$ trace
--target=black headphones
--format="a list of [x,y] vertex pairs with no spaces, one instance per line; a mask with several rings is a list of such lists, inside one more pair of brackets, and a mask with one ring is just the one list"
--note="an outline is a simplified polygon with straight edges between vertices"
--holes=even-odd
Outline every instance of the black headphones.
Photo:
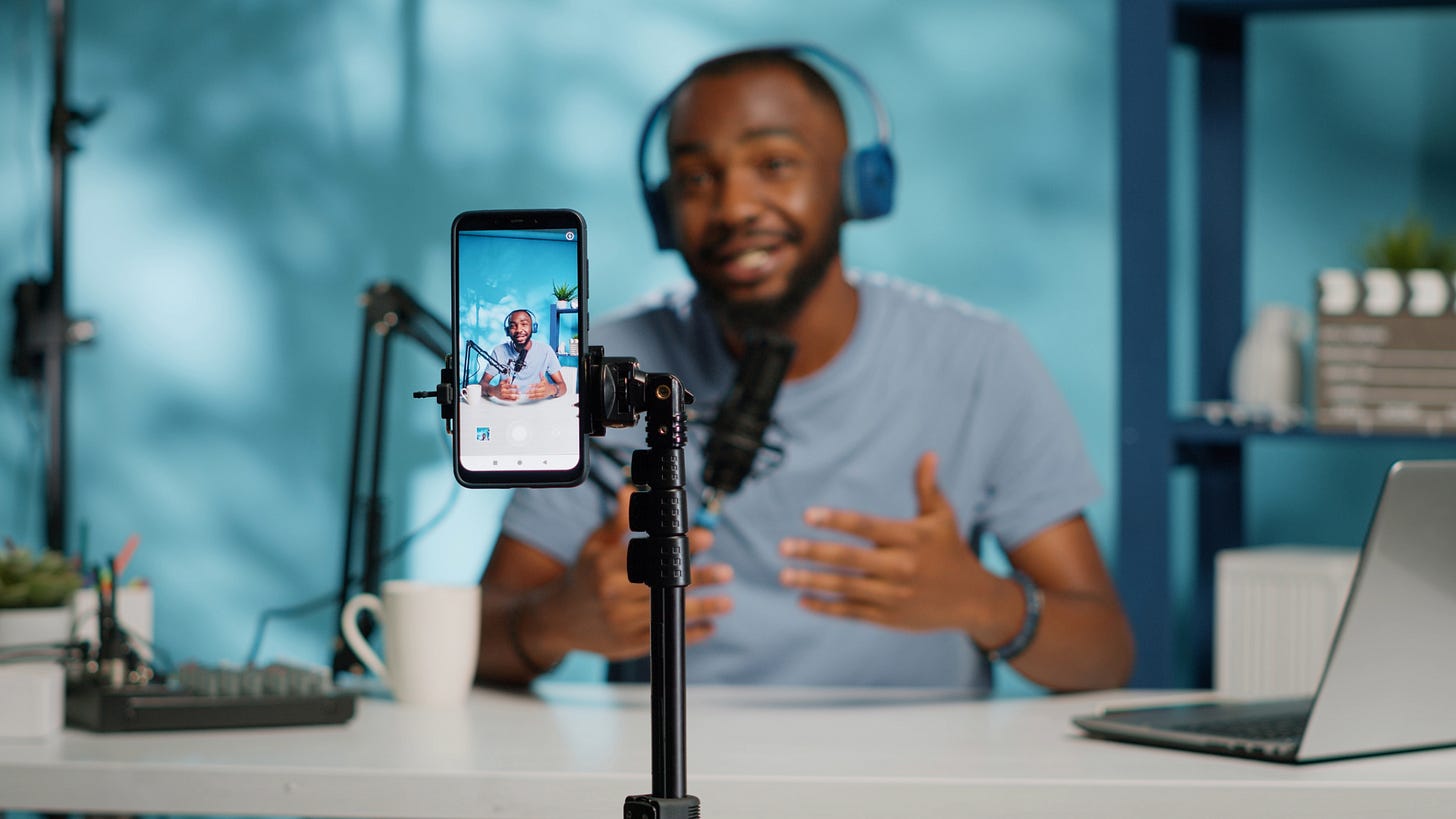
[[526,308],[516,308],[509,312],[503,322],[503,329],[509,337],[511,326],[511,317],[518,312],[524,312],[530,317],[531,323],[531,335],[534,336],[538,329],[538,322],[533,312]]
[[[892,207],[895,176],[893,159],[890,149],[890,126],[888,116],[877,95],[864,77],[848,63],[816,46],[804,44],[788,44],[757,48],[721,55],[725,57],[754,53],[781,53],[807,63],[812,61],[824,64],[847,77],[861,90],[873,109],[877,125],[877,139],[872,145],[848,151],[843,161],[841,176],[841,193],[845,215],[851,219],[867,220],[887,215]],[[648,148],[661,120],[677,94],[688,80],[684,79],[653,107],[644,125],[639,142],[639,178],[646,208],[654,229],[657,245],[661,249],[672,249],[674,245],[664,182],[652,185],[647,176]]]

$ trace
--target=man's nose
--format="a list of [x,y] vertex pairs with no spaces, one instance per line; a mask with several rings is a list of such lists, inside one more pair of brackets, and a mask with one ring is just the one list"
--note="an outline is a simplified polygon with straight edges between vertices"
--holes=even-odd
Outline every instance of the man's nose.
[[735,225],[751,221],[762,211],[761,191],[757,177],[750,168],[731,168],[723,175],[719,190],[717,205],[717,213],[720,220],[726,224]]

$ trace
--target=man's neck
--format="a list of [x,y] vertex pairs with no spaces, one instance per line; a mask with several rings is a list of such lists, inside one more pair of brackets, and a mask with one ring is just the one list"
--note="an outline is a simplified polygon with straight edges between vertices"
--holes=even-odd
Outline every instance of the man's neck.
[[[858,313],[859,294],[845,277],[841,261],[837,256],[831,262],[823,279],[798,313],[783,330],[783,334],[796,343],[796,350],[786,377],[791,380],[811,375],[826,366],[847,344],[853,332]],[[728,347],[735,357],[741,356],[743,349],[742,339],[734,333],[727,338]]]

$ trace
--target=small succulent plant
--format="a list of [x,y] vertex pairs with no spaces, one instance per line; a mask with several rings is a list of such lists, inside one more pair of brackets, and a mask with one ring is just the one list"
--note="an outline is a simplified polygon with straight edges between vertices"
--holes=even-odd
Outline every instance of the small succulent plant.
[[1456,241],[1438,236],[1429,221],[1418,215],[1412,214],[1401,224],[1378,231],[1365,247],[1364,259],[1368,267],[1393,269],[1401,273],[1416,269],[1430,269],[1445,271],[1456,269]]
[[65,604],[69,597],[82,583],[80,572],[75,564],[56,552],[47,551],[38,555],[27,549],[20,547],[7,538],[3,549],[0,553],[0,609],[50,607]]

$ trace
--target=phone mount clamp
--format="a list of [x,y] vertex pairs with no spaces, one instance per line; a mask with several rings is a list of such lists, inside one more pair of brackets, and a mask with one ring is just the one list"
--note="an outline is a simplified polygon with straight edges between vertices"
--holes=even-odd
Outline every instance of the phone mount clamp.
[[[645,412],[647,448],[633,452],[629,477],[637,490],[629,500],[629,528],[646,535],[629,541],[627,563],[629,581],[646,584],[651,590],[650,687],[652,734],[652,794],[627,796],[624,806],[624,819],[699,819],[700,800],[686,793],[685,754],[684,589],[691,582],[685,483],[686,406],[693,402],[693,395],[671,374],[643,373],[633,357],[606,357],[601,346],[590,346],[587,353],[579,399],[584,432],[598,438],[609,428],[632,428]],[[448,424],[457,392],[453,363],[448,357],[436,390],[413,393],[417,398],[435,397]]]

